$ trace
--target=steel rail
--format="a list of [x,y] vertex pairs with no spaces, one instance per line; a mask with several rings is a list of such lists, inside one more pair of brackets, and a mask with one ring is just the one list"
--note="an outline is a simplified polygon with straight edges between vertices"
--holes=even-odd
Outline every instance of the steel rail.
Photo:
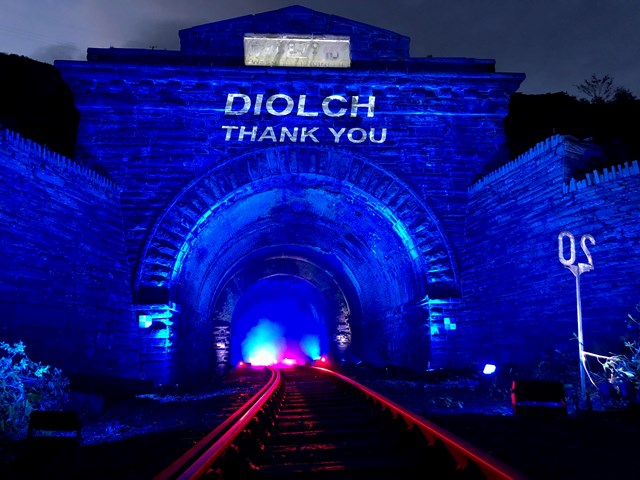
[[[525,476],[480,449],[431,422],[409,411],[400,405],[346,376],[323,367],[311,367],[312,369],[324,372],[349,385],[362,395],[382,413],[389,412],[394,421],[400,418],[406,428],[416,427],[432,447],[440,442],[460,472],[475,471],[488,480],[525,480]],[[269,366],[272,376],[266,385],[223,423],[157,476],[154,480],[197,479],[203,477],[209,473],[212,467],[233,444],[250,423],[259,413],[281,385],[281,372]]]
[[192,479],[199,478],[205,475],[211,466],[232,443],[274,393],[280,384],[281,378],[280,372],[272,367],[267,367],[271,372],[271,376],[268,382],[252,397],[221,424],[155,477],[155,480]]
[[456,436],[439,426],[407,410],[400,405],[348,377],[328,369],[320,367],[312,367],[312,368],[326,372],[346,382],[364,393],[372,400],[396,415],[400,416],[408,426],[416,425],[431,444],[435,444],[438,440],[441,441],[453,459],[457,462],[458,470],[464,470],[472,461],[488,480],[525,480],[525,476],[466,441]]

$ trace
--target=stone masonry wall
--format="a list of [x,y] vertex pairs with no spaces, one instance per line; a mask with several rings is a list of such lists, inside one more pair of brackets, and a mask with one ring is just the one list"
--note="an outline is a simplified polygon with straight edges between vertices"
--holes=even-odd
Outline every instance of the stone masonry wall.
[[[640,224],[638,220],[640,200],[640,173],[637,161],[578,176],[578,166],[598,152],[596,146],[556,135],[474,185],[470,190],[466,245],[462,263],[462,291],[465,301],[464,310],[455,339],[455,357],[463,361],[491,362],[534,365],[561,352],[577,360],[577,341],[572,337],[577,331],[575,276],[560,263],[558,255],[558,234],[566,230],[575,236],[577,262],[588,263],[580,244],[581,235],[592,234],[596,245],[587,244],[595,269],[580,276],[585,349],[602,355],[623,349],[619,337],[625,333],[627,315],[640,300],[640,280],[634,270],[640,256]],[[569,238],[564,238],[564,258],[569,259]]]
[[[217,166],[253,151],[266,148],[305,147],[311,152],[319,149],[346,152],[368,159],[397,176],[418,194],[437,216],[453,250],[461,249],[463,241],[465,206],[468,187],[486,163],[508,155],[501,123],[507,112],[509,91],[517,81],[497,75],[457,76],[449,73],[369,71],[299,71],[217,67],[206,70],[201,67],[180,65],[173,57],[166,57],[176,65],[125,64],[127,51],[91,53],[103,62],[56,62],[57,66],[74,92],[77,106],[82,113],[77,150],[79,160],[114,179],[122,188],[121,202],[130,264],[135,273],[148,234],[161,214],[186,185]],[[376,99],[375,116],[368,119],[361,108],[360,117],[332,119],[317,117],[254,115],[224,116],[227,94],[242,92],[255,100],[256,95],[285,94],[297,99],[307,94],[307,109],[317,111],[323,98],[329,95],[358,96],[365,102],[373,95]],[[318,140],[293,143],[259,139],[266,128],[275,128],[277,137],[281,127],[314,129]],[[327,130],[331,127],[374,129],[377,140],[386,128],[386,140],[382,143],[348,141],[345,133],[337,145]],[[239,129],[243,127],[249,132],[239,140]],[[222,126],[237,128],[228,133]]]
[[0,340],[8,342],[24,341],[29,355],[36,360],[62,368],[64,373],[93,372],[113,375],[136,376],[130,369],[137,364],[137,355],[131,348],[132,326],[130,281],[127,269],[118,190],[115,185],[87,168],[79,165],[5,129],[0,134],[0,246],[0,300],[2,315],[0,326]]

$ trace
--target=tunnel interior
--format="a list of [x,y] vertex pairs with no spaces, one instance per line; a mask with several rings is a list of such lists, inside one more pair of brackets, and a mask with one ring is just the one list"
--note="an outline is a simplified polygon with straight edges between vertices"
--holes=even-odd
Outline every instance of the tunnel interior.
[[257,365],[268,365],[280,363],[292,363],[299,364],[317,360],[328,353],[329,344],[328,311],[326,300],[320,291],[308,281],[296,276],[278,274],[258,281],[242,294],[233,310],[230,352],[231,364],[236,365],[242,361]]

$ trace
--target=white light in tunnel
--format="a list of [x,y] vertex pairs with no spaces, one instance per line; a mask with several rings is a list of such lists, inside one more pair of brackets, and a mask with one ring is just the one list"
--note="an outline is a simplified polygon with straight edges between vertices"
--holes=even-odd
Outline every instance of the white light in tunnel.
[[254,365],[260,366],[271,365],[277,363],[277,358],[274,350],[272,346],[262,346],[264,347],[259,347],[253,351],[251,355],[247,358],[248,362]]
[[281,326],[267,319],[263,318],[253,328],[249,330],[242,344],[243,358],[248,362],[254,365],[271,365],[277,363],[284,348],[285,342]]

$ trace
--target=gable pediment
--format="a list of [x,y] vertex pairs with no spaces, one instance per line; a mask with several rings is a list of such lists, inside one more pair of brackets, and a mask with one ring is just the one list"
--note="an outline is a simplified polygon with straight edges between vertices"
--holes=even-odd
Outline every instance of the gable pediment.
[[400,60],[409,58],[409,38],[391,31],[341,17],[323,13],[301,6],[291,6],[282,9],[220,21],[188,28],[180,31],[181,51],[188,53],[205,54],[214,56],[243,57],[243,39],[245,34],[292,34],[349,36],[351,44],[351,58],[356,61],[361,60],[369,61],[376,60]]

